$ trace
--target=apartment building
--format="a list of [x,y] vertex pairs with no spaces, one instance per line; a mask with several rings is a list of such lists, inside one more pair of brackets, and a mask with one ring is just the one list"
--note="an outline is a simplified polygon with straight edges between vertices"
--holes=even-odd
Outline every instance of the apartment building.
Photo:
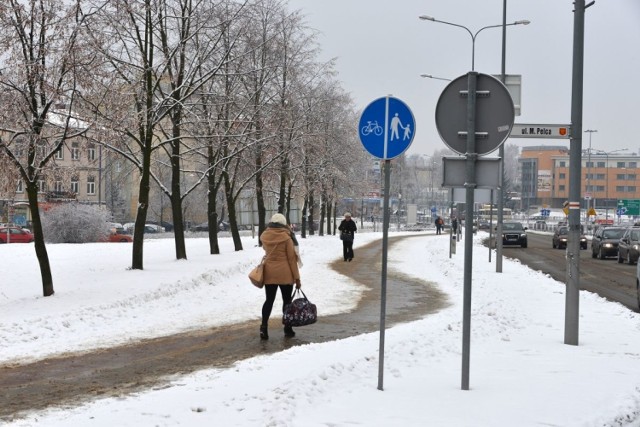
[[[640,197],[640,181],[638,183],[640,158],[636,153],[624,153],[620,151],[584,150],[581,157],[581,202],[583,210],[588,206],[604,210],[615,209],[619,199],[636,199]],[[522,181],[522,209],[527,210],[544,206],[560,209],[569,198],[570,155],[568,146],[533,146],[523,148],[519,159]]]

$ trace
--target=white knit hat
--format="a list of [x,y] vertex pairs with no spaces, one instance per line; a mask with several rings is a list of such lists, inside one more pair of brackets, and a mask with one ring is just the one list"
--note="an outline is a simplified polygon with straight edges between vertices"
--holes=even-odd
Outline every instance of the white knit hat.
[[350,217],[352,216],[350,212],[347,212],[343,215],[346,217]]
[[272,223],[276,223],[287,226],[287,222],[286,219],[284,215],[279,213],[277,213],[273,215],[270,221]]

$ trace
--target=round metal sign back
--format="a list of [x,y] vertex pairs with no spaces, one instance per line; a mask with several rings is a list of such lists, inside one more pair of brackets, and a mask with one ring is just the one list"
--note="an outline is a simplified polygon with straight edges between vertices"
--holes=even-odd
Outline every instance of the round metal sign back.
[[[481,156],[496,150],[508,137],[514,124],[515,112],[513,101],[507,88],[497,79],[487,74],[477,73],[476,92],[475,125],[476,131],[476,153]],[[453,80],[443,91],[438,100],[436,108],[436,127],[441,138],[450,149],[459,154],[465,155],[467,148],[467,142],[466,138],[467,124],[468,73]]]

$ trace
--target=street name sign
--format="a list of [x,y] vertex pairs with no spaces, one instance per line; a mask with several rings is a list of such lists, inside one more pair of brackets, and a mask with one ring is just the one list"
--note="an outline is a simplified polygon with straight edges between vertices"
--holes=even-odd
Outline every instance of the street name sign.
[[415,120],[412,112],[404,102],[391,96],[387,96],[373,101],[365,108],[361,116],[358,127],[360,140],[366,150],[375,157],[385,160],[392,159],[402,154],[412,143],[415,133]]
[[510,138],[532,138],[555,139],[569,139],[571,136],[571,126],[566,124],[519,124],[515,123],[511,131]]

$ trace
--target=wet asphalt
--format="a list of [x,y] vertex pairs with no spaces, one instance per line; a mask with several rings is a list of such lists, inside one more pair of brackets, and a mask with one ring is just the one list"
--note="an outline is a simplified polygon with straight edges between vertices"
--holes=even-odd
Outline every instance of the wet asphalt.
[[[275,353],[294,346],[336,340],[380,330],[382,240],[355,249],[354,262],[343,262],[341,255],[330,267],[364,285],[367,289],[353,311],[329,316],[322,316],[322,307],[318,307],[318,322],[312,325],[296,328],[296,337],[284,338],[280,316],[275,315],[281,301],[277,298],[269,327],[270,340],[259,340],[259,323],[254,321],[140,341],[134,344],[44,360],[24,365],[0,367],[0,419],[9,420],[19,417],[20,411],[31,411],[59,405],[75,405],[99,396],[122,396],[142,389],[164,387],[173,375],[186,374],[200,369],[229,367],[235,362],[258,355]],[[448,304],[446,297],[434,284],[406,276],[389,263],[387,281],[386,326],[417,320],[441,309]],[[428,235],[389,237],[389,253],[400,239],[430,239]]]

